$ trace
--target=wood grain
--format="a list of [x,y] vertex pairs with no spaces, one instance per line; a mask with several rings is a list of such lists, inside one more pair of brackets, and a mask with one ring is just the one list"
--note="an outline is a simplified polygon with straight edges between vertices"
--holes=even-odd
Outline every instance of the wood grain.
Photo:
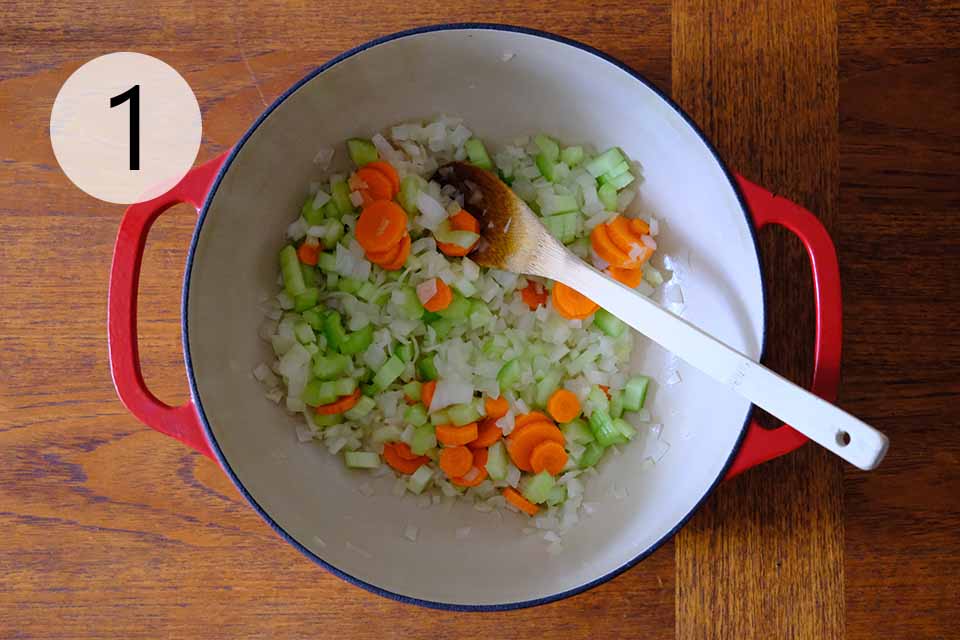
[[[673,94],[712,138],[720,153],[735,170],[815,212],[830,231],[837,226],[838,149],[836,15],[833,2],[818,0],[755,3],[748,0],[718,3],[686,0],[673,2]],[[720,487],[676,539],[677,638],[842,638],[844,634],[842,480],[839,462],[812,445],[794,454],[754,470]],[[760,236],[767,296],[768,322],[764,363],[794,380],[809,383],[813,340],[812,293],[806,257],[799,242],[781,230],[767,229]]]

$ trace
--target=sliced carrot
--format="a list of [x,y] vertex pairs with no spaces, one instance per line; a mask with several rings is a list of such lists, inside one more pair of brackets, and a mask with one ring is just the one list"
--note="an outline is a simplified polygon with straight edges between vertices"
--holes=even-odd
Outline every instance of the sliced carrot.
[[436,437],[439,442],[447,446],[453,446],[466,445],[478,438],[478,427],[476,422],[464,426],[458,427],[452,424],[442,425],[438,425],[435,429]]
[[355,231],[357,242],[367,251],[376,253],[386,251],[400,242],[407,229],[407,216],[404,210],[397,204],[388,200],[374,202],[364,207],[356,226]]
[[609,236],[606,225],[602,224],[596,226],[591,233],[591,245],[595,253],[603,260],[613,266],[624,268],[636,268],[640,266],[636,261],[631,259],[628,254],[619,249]]
[[473,454],[470,449],[464,446],[453,446],[443,448],[440,453],[439,462],[440,467],[449,478],[464,476],[473,467]]
[[515,417],[514,428],[507,438],[512,439],[519,433],[521,429],[530,424],[537,422],[551,422],[551,418],[539,411],[532,411],[532,412]]
[[611,396],[608,385],[598,385],[599,388],[604,392],[609,400]]
[[545,440],[551,440],[563,445],[565,441],[562,432],[553,424],[549,422],[536,422],[525,426],[514,438],[509,440],[507,447],[510,458],[517,467],[524,471],[533,471],[530,462],[530,455],[535,446]]
[[539,473],[545,470],[551,475],[555,476],[562,472],[568,461],[568,455],[563,445],[553,441],[545,440],[535,446],[530,455],[530,464],[534,473]]
[[502,429],[496,425],[496,418],[488,417],[480,422],[478,428],[478,435],[476,439],[469,444],[470,448],[475,449],[484,449],[495,443],[502,435]]
[[452,483],[462,487],[473,487],[479,485],[488,477],[488,473],[485,467],[481,467],[473,466],[469,472],[463,476],[450,479]]
[[422,465],[430,461],[430,458],[423,456],[419,456],[412,460],[405,459],[399,455],[393,443],[389,443],[384,446],[383,453],[383,458],[392,468],[401,473],[408,474],[412,474]]
[[423,305],[427,311],[436,312],[447,308],[451,303],[453,299],[453,293],[449,286],[440,278],[434,278],[436,285],[436,293],[428,300]]
[[421,401],[426,409],[429,411],[437,383],[434,379],[423,383],[421,387]]
[[581,407],[579,400],[574,393],[566,389],[559,389],[550,396],[547,405],[547,409],[551,416],[558,422],[563,423],[570,422],[580,415]]
[[388,162],[380,160],[368,163],[362,169],[372,169],[378,171],[387,178],[391,185],[392,197],[396,196],[400,190],[400,178],[395,168]]
[[320,415],[333,415],[342,413],[349,410],[356,404],[360,397],[361,393],[357,388],[352,394],[345,396],[341,396],[337,401],[324,405],[316,406],[316,413]]
[[530,280],[527,285],[520,291],[522,299],[531,311],[535,311],[538,307],[546,304],[547,298],[547,293],[545,288],[541,283]]
[[356,171],[357,178],[367,185],[360,192],[367,191],[373,200],[391,200],[394,195],[393,187],[389,178],[380,171],[364,166]]
[[613,278],[631,288],[636,288],[643,279],[643,273],[641,269],[628,269],[612,266],[607,269],[607,273]]
[[491,398],[487,397],[485,400],[485,407],[486,417],[489,418],[498,419],[506,415],[509,410],[509,402],[502,396],[495,398]]
[[562,316],[568,319],[584,319],[588,317],[600,307],[594,302],[573,289],[558,282],[554,284],[551,294],[551,298],[557,311]]
[[[463,231],[468,231],[479,234],[480,229],[479,221],[463,209],[449,218],[451,226],[454,230]],[[446,255],[453,257],[467,256],[472,251],[476,244],[466,248],[450,243],[437,242],[438,249]]]
[[[379,264],[390,263],[396,260],[401,250],[402,237],[400,241],[381,252],[366,251],[365,254],[368,259],[375,264]],[[409,233],[404,234],[409,236]]]
[[630,227],[636,234],[643,235],[649,235],[650,229],[648,223],[641,219],[634,218],[629,220]]
[[396,271],[401,269],[405,264],[411,252],[411,239],[409,233],[406,233],[401,240],[399,247],[399,251],[395,259],[390,262],[376,263],[383,269],[389,271]]
[[488,460],[488,448],[481,448],[473,450],[473,466],[477,467],[484,468]]
[[414,460],[420,456],[414,454],[407,443],[400,441],[392,443],[393,448],[400,457],[406,460]]
[[606,224],[606,230],[608,235],[611,240],[620,250],[629,255],[635,246],[644,247],[639,235],[633,232],[629,222],[624,216],[617,216]]
[[505,499],[518,509],[531,516],[537,515],[539,507],[525,498],[515,489],[511,487],[507,487],[502,492]]
[[297,254],[300,262],[314,267],[318,262],[318,256],[321,249],[320,245],[313,245],[313,246],[303,243],[297,250]]

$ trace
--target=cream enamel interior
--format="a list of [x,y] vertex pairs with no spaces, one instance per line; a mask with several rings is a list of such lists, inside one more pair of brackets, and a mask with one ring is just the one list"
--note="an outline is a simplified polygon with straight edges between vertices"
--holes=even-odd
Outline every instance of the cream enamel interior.
[[[521,535],[525,517],[483,514],[461,505],[451,511],[417,508],[414,498],[397,499],[390,494],[391,479],[349,472],[321,446],[298,444],[294,431],[295,418],[265,398],[250,370],[270,357],[269,347],[257,338],[262,296],[276,293],[277,256],[286,229],[317,172],[311,160],[319,146],[336,145],[342,160],[344,138],[365,135],[398,122],[442,113],[461,116],[475,133],[492,144],[543,130],[565,141],[621,146],[646,169],[639,206],[662,219],[661,252],[690,258],[683,285],[687,318],[751,356],[759,357],[763,323],[762,288],[755,247],[743,210],[720,165],[693,129],[658,95],[629,74],[589,52],[547,38],[515,32],[475,29],[420,33],[385,42],[347,58],[309,80],[279,105],[250,136],[221,180],[200,230],[189,278],[187,337],[199,400],[224,457],[244,487],[277,525],[317,556],[347,574],[395,594],[440,603],[467,605],[509,604],[552,596],[591,583],[644,553],[675,528],[712,486],[737,442],[749,403],[681,363],[681,384],[661,384],[670,356],[652,345],[638,348],[637,370],[660,377],[651,394],[653,412],[671,449],[651,471],[639,472],[641,446],[632,444],[600,466],[601,476],[591,479],[586,499],[598,504],[597,511],[563,539],[564,553],[551,557],[541,537]],[[420,528],[416,544],[402,537],[408,523]],[[377,493],[365,498],[356,489],[367,480]],[[466,541],[454,537],[459,527],[472,527]],[[615,499],[610,487],[626,488],[627,498]]]

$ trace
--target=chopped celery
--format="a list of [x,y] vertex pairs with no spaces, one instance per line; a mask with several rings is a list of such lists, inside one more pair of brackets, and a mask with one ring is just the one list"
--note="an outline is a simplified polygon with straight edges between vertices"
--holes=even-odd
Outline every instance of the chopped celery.
[[344,234],[344,228],[343,224],[335,220],[329,220],[326,224],[326,231],[321,238],[325,247],[334,247]]
[[609,404],[609,412],[612,418],[616,420],[622,416],[624,410],[623,401],[623,391],[611,392],[611,396]]
[[340,345],[340,351],[345,354],[354,355],[364,352],[372,343],[374,330],[372,324],[367,324],[364,328],[350,334]]
[[318,309],[314,308],[315,309],[308,309],[302,312],[303,319],[315,330],[321,330],[323,327],[324,316]]
[[552,162],[556,162],[560,156],[560,149],[558,143],[553,139],[543,134],[539,134],[534,137],[534,142],[544,156]]
[[300,264],[296,249],[291,245],[287,245],[280,251],[280,258],[281,270],[285,289],[288,295],[293,298],[302,293],[306,289]]
[[338,424],[343,421],[339,414],[327,415],[316,414],[310,417],[314,425],[321,428],[324,428]]
[[595,442],[591,442],[586,445],[586,448],[578,461],[579,468],[584,469],[591,467],[597,464],[605,451],[604,447]]
[[556,506],[561,504],[567,500],[567,489],[565,485],[557,485],[552,488],[547,496],[546,503],[550,506]]
[[522,495],[528,500],[536,504],[541,504],[545,502],[556,483],[555,479],[548,471],[543,471],[527,479],[522,488]]
[[502,366],[497,375],[497,379],[501,392],[514,388],[519,383],[521,374],[521,365],[519,359],[512,359]]
[[487,305],[481,300],[475,299],[471,301],[471,308],[469,317],[470,327],[475,330],[486,325],[493,316]]
[[315,267],[302,263],[301,264],[301,270],[305,285],[308,289],[317,286],[319,279],[319,275]]
[[427,381],[436,380],[438,377],[438,372],[434,360],[434,354],[430,354],[420,358],[417,364],[417,370],[420,376]]
[[468,298],[476,294],[477,290],[476,286],[471,282],[463,278],[460,278],[451,285],[458,293]]
[[635,178],[631,172],[628,171],[615,177],[601,176],[601,180],[605,185],[609,185],[618,190],[622,189],[634,181]]
[[568,166],[573,167],[577,166],[584,159],[584,150],[582,146],[571,146],[563,149],[560,155],[560,160],[568,165]]
[[545,153],[541,152],[536,155],[535,160],[536,165],[543,177],[550,182],[554,182],[556,179],[556,163],[549,159]]
[[544,224],[554,237],[565,244],[572,242],[576,236],[578,215],[577,211],[543,217],[540,221]]
[[325,217],[331,221],[339,219],[342,215],[336,203],[332,199],[323,206],[323,213]]
[[303,312],[316,306],[319,299],[319,289],[315,287],[311,287],[294,297],[294,310],[298,312]]
[[362,281],[351,277],[341,276],[337,286],[338,290],[349,294],[353,294],[357,292],[362,285]]
[[321,252],[318,256],[318,268],[325,272],[334,272],[336,267],[336,259],[334,253]]
[[356,380],[349,378],[341,378],[334,381],[334,391],[338,397],[350,395],[356,390],[357,386]]
[[346,451],[344,455],[346,466],[350,468],[363,469],[374,469],[380,466],[380,458],[378,454],[372,452],[360,451]]
[[350,363],[350,357],[340,354],[316,355],[313,360],[313,374],[320,379],[334,379],[343,375],[346,371]]
[[600,328],[606,335],[613,337],[618,337],[623,333],[626,328],[626,324],[618,318],[602,308],[596,311],[594,318],[594,324]]
[[593,441],[593,436],[587,424],[583,419],[578,418],[564,425],[561,429],[564,435],[565,439],[569,442],[581,444],[586,444]]
[[441,317],[452,321],[459,322],[467,320],[471,309],[470,300],[455,292],[452,302],[446,308],[438,312]]
[[327,274],[327,285],[329,288],[334,289],[338,283],[339,279],[339,275],[334,271]]
[[331,183],[331,201],[334,202],[340,215],[338,217],[345,215],[349,215],[354,213],[354,208],[350,200],[350,190],[348,184],[343,180]]
[[371,441],[375,444],[381,444],[387,442],[391,442],[400,441],[402,436],[402,432],[399,427],[392,425],[387,425],[376,428],[371,435]]
[[414,401],[418,401],[421,399],[422,391],[422,383],[417,381],[411,381],[403,385],[402,390],[405,397]]
[[342,319],[339,313],[335,311],[331,311],[327,315],[324,322],[324,333],[327,339],[328,344],[335,350],[340,350],[341,346],[347,339],[347,334],[342,325]]
[[620,442],[624,437],[620,431],[614,424],[612,419],[607,411],[602,409],[595,409],[590,416],[590,425],[593,433],[598,444],[604,447]]
[[568,246],[571,251],[579,257],[585,259],[590,256],[591,245],[589,239],[584,237],[585,238],[579,238],[569,245]]
[[617,190],[611,184],[604,184],[599,187],[597,193],[599,198],[606,211],[616,211],[617,207]]
[[403,371],[405,365],[399,358],[394,355],[389,358],[381,367],[374,376],[373,383],[378,389],[385,390]]
[[453,328],[454,324],[450,319],[444,318],[439,318],[429,323],[434,330],[439,341],[445,340],[449,335]]
[[650,380],[647,376],[637,376],[628,380],[623,392],[623,406],[626,411],[638,411],[644,407],[646,397]]
[[423,316],[425,311],[417,296],[416,292],[412,286],[402,286],[395,290],[392,296],[394,302],[398,307],[402,315],[409,319],[414,320],[419,319]]
[[403,343],[395,347],[395,352],[397,356],[401,358],[404,362],[408,362],[412,361],[414,352],[414,346],[410,343]]
[[429,465],[422,465],[407,479],[407,488],[416,495],[420,495],[431,481],[434,472]]
[[316,342],[307,342],[302,344],[304,348],[311,356],[319,352],[319,348]]
[[351,138],[346,141],[349,154],[355,165],[359,167],[375,161],[379,159],[379,155],[375,147],[371,141],[365,139],[355,138]]
[[546,407],[548,401],[550,397],[559,386],[562,376],[561,370],[552,370],[547,372],[541,380],[537,383],[536,387],[535,404],[540,407]]
[[418,427],[424,425],[428,422],[428,415],[426,410],[422,404],[418,403],[407,407],[404,413],[404,423]]
[[363,283],[356,293],[357,296],[367,302],[375,304],[384,304],[388,294],[380,289],[371,282],[368,281]]
[[415,428],[410,444],[411,451],[416,455],[424,455],[428,450],[437,446],[437,441],[435,435],[435,427],[431,424],[425,423]]
[[304,389],[302,398],[304,403],[310,406],[318,406],[328,404],[336,401],[338,397],[334,388],[334,383],[328,381],[310,380]]
[[539,213],[543,216],[550,216],[562,213],[575,212],[579,210],[576,197],[568,194],[561,195],[546,191],[542,191],[537,197],[536,203],[540,208]]
[[283,355],[288,351],[298,342],[295,337],[278,335],[271,336],[271,345],[275,353],[278,357]]
[[488,448],[488,457],[485,467],[491,479],[496,480],[504,480],[508,472],[508,462],[506,450],[502,440],[499,440]]
[[348,420],[358,420],[367,416],[376,406],[376,402],[371,398],[366,396],[362,396],[353,407],[343,414]]
[[449,406],[446,410],[452,424],[459,427],[472,423],[482,417],[476,406],[472,403],[466,403]]
[[324,207],[314,208],[313,203],[314,197],[310,196],[301,209],[301,215],[310,227],[311,226],[322,224],[324,219]]
[[418,175],[412,174],[403,178],[398,198],[401,205],[409,215],[413,215],[419,212],[417,202],[417,198],[420,191],[426,188],[427,182]]
[[493,170],[493,165],[483,143],[478,138],[471,138],[466,141],[464,146],[468,156],[469,161],[473,164],[483,169],[489,170]]
[[590,175],[597,178],[611,170],[625,160],[624,156],[618,148],[612,147],[598,156],[592,159],[586,163],[585,168]]
[[608,181],[629,171],[629,164],[625,161],[621,162],[611,169],[603,174],[603,178],[604,178]]
[[449,416],[445,410],[438,410],[430,413],[430,424],[436,426],[449,424],[450,422]]
[[294,326],[294,332],[297,339],[301,344],[316,343],[316,336],[312,328],[306,321],[300,320]]
[[597,386],[592,387],[587,400],[593,407],[604,411],[608,411],[609,405],[609,399],[602,389]]
[[615,418],[613,421],[614,426],[624,437],[628,441],[632,440],[637,435],[637,430],[629,423],[621,418]]

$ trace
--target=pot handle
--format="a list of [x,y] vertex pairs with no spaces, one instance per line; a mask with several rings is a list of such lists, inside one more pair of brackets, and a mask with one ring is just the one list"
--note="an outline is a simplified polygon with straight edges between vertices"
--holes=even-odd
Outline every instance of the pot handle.
[[[833,402],[837,397],[841,356],[842,326],[842,305],[839,269],[835,248],[825,228],[812,213],[792,202],[770,192],[738,175],[737,182],[749,206],[755,226],[758,230],[770,224],[781,225],[796,235],[806,248],[810,261],[813,280],[816,315],[816,331],[814,349],[814,364],[811,391],[821,398]],[[786,424],[774,429],[765,429],[753,418],[740,449],[726,476],[729,479],[752,467],[795,450],[809,439]]]
[[200,209],[213,181],[226,157],[225,153],[188,172],[179,183],[163,195],[148,201],[134,204],[126,210],[121,221],[115,246],[108,293],[108,342],[110,366],[114,384],[121,402],[138,419],[149,427],[177,439],[209,457],[213,457],[192,399],[182,406],[172,407],[158,399],[147,387],[141,371],[137,335],[137,312],[139,277],[147,235],[153,223],[164,211],[179,203],[189,203]]

